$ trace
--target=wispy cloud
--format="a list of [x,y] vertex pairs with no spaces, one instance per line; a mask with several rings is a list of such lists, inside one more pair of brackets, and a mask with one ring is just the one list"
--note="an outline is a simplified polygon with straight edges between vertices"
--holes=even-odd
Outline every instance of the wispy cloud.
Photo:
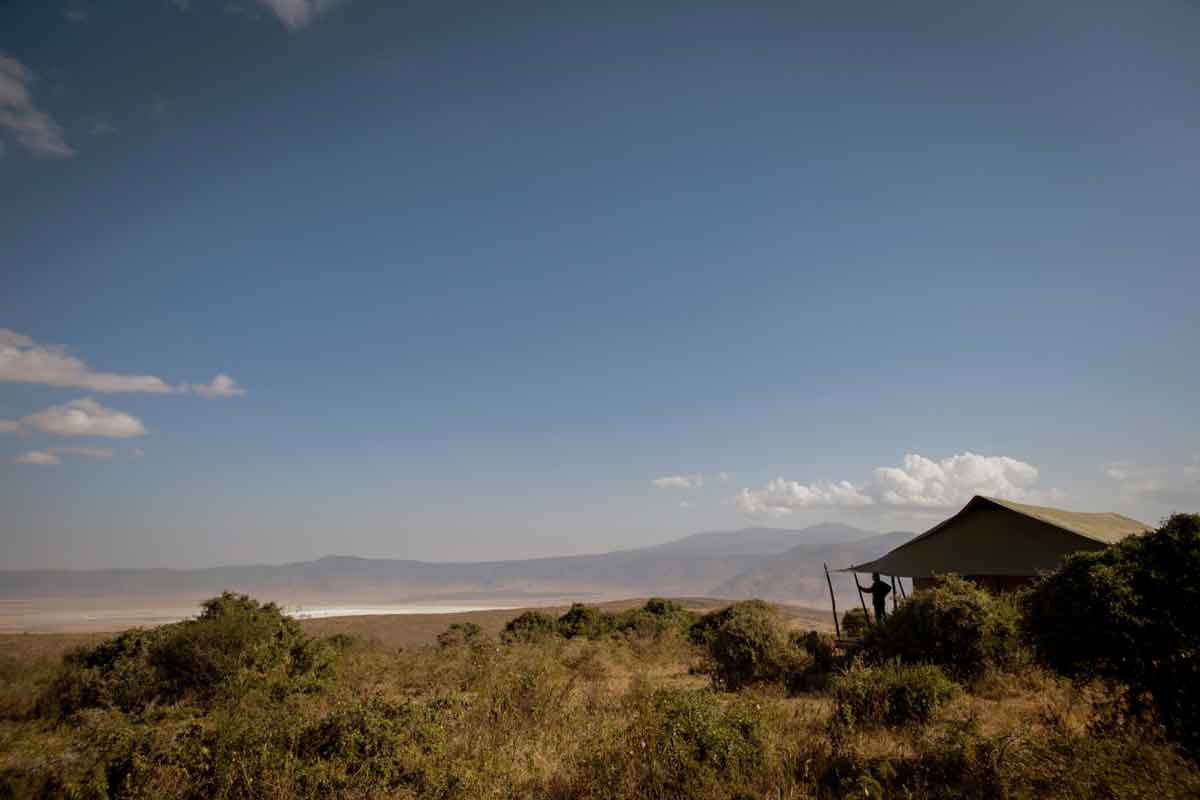
[[14,463],[30,465],[51,465],[60,463],[60,459],[53,453],[48,451],[31,450],[20,454],[14,458]]
[[22,453],[14,458],[14,463],[32,465],[52,465],[61,463],[60,455],[71,455],[85,458],[98,459],[111,459],[114,455],[114,450],[103,448],[60,447],[41,450],[33,450]]
[[47,113],[36,107],[32,100],[30,86],[34,80],[33,73],[16,59],[0,53],[0,129],[8,130],[20,145],[35,156],[51,158],[63,158],[73,156],[76,152],[66,141],[62,127]]
[[301,29],[307,26],[315,19],[342,4],[345,0],[259,0],[260,4],[269,9],[280,21],[287,28],[293,31]]
[[763,519],[783,517],[801,509],[822,507],[861,508],[871,506],[914,509],[946,509],[965,504],[975,493],[1015,500],[1040,501],[1055,497],[1053,490],[1039,491],[1034,488],[1039,472],[1033,465],[1005,456],[987,456],[966,452],[935,461],[917,454],[906,454],[900,466],[875,468],[871,481],[857,485],[848,481],[807,483],[776,478],[761,489],[742,488],[735,497],[738,508],[749,517]]
[[81,398],[62,405],[52,406],[23,418],[21,425],[57,436],[89,436],[115,438],[128,438],[146,435],[147,431],[141,420],[131,415],[105,407],[91,398]]
[[226,374],[220,373],[208,384],[186,384],[181,387],[185,390],[209,399],[241,396],[245,394],[245,390],[237,384],[235,380]]
[[662,488],[691,489],[703,487],[703,479],[702,475],[696,474],[692,475],[679,475],[665,476],[653,479],[651,482],[655,487]]
[[98,137],[108,136],[116,133],[118,129],[108,121],[99,119],[93,120],[89,128],[91,135]]
[[1190,464],[1182,466],[1148,465],[1125,460],[1111,462],[1104,467],[1104,474],[1117,485],[1117,490],[1128,502],[1149,503],[1178,508],[1191,507],[1200,502],[1200,458]]
[[79,359],[66,353],[63,347],[38,344],[29,337],[7,329],[0,329],[0,382],[15,382],[32,383],[65,388],[77,388],[100,393],[140,393],[163,394],[190,393],[209,398],[231,397],[245,394],[245,390],[226,374],[219,374],[208,384],[183,384],[173,387],[157,376],[103,372],[94,370]]

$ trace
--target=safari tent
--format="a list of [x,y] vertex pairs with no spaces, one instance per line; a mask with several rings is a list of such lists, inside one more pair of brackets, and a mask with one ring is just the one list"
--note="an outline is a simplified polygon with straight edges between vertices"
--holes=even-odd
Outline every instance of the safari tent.
[[1083,513],[1018,503],[976,495],[955,515],[877,559],[850,567],[848,571],[912,578],[914,591],[932,585],[938,575],[957,573],[987,588],[1000,591],[1017,588],[1033,579],[1041,572],[1056,568],[1069,553],[1102,549],[1128,536],[1148,531],[1151,527],[1139,521],[1113,513]]

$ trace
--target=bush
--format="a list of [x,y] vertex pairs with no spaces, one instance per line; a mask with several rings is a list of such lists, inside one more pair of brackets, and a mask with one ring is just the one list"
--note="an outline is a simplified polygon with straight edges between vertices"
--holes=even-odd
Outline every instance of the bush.
[[1134,712],[1153,708],[1171,734],[1194,754],[1200,754],[1200,613],[1200,581],[1200,514],[1175,514],[1152,534],[1128,538],[1104,551],[1073,555],[1055,572],[1045,577],[1023,599],[1023,631],[1041,661],[1062,674],[1074,677],[1102,677],[1129,685],[1127,701]]
[[651,598],[642,608],[623,611],[611,616],[608,623],[611,630],[630,636],[645,638],[656,638],[669,634],[685,631],[696,621],[696,615],[673,602],[659,598]]
[[524,612],[507,623],[501,635],[506,642],[533,642],[540,641],[557,633],[557,624],[554,618],[540,611],[533,610]]
[[773,607],[757,599],[736,604],[702,618],[692,629],[694,637],[700,638],[705,642],[714,684],[731,692],[757,682],[786,681],[790,674],[802,668],[802,654],[786,639]]
[[613,617],[596,608],[580,603],[575,603],[557,621],[558,632],[566,638],[584,637],[591,639],[597,639],[607,634],[613,630]]
[[901,756],[869,756],[853,749],[842,749],[823,765],[818,796],[883,798],[902,797],[941,800],[1028,798],[1061,798],[1065,800],[1083,800],[1093,798],[1144,798],[1148,800],[1180,800],[1200,796],[1200,770],[1149,731],[1133,729],[1102,737],[1053,724],[1046,730],[1013,730],[987,735],[980,732],[977,720],[970,719],[932,728],[915,740],[912,752]]
[[1010,667],[1018,661],[1020,653],[1016,608],[1008,599],[994,596],[957,576],[950,575],[941,580],[937,586],[917,593],[901,603],[883,622],[870,628],[864,638],[864,649],[873,661],[880,664],[897,658],[906,663],[932,663],[941,667],[955,680],[969,680],[993,668]]
[[570,796],[584,798],[644,797],[706,800],[758,797],[751,788],[766,769],[765,743],[766,731],[760,710],[745,701],[725,707],[718,696],[707,690],[661,689],[649,693],[635,692],[626,712],[630,722],[623,728],[591,744]]
[[486,638],[481,627],[477,624],[472,622],[454,623],[437,636],[437,643],[442,649],[460,646],[473,645],[482,643]]
[[204,602],[202,613],[195,619],[150,630],[131,630],[94,646],[77,649],[64,656],[62,669],[44,693],[37,707],[43,716],[63,717],[85,708],[111,708],[132,714],[153,703],[193,699],[204,703],[220,693],[268,683],[277,694],[312,688],[332,667],[332,654],[326,645],[304,634],[297,623],[272,603],[262,604],[247,596],[227,593]]
[[957,695],[961,689],[934,665],[909,665],[892,662],[880,666],[868,666],[857,663],[835,677],[831,684],[837,721],[851,728],[882,725],[899,726],[913,722],[926,723],[938,707]]
[[843,635],[852,638],[862,637],[870,627],[870,621],[865,611],[860,608],[854,608],[845,612],[841,621],[841,631]]

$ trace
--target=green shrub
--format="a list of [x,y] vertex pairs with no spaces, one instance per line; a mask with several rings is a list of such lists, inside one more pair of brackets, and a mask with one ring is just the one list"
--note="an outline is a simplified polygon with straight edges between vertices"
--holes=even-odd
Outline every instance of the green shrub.
[[592,639],[597,639],[613,631],[613,620],[612,616],[596,608],[580,603],[575,603],[557,621],[558,632],[566,638],[582,637]]
[[332,654],[327,645],[304,634],[297,623],[272,603],[262,604],[248,596],[227,593],[206,601],[198,618],[150,630],[130,630],[95,646],[77,649],[64,656],[62,669],[40,698],[37,710],[44,716],[63,717],[85,708],[111,708],[132,714],[153,703],[168,703],[186,699],[207,702],[221,692],[238,691],[254,685],[268,685],[278,694],[310,689],[331,670]]
[[507,623],[502,633],[502,639],[508,642],[535,642],[557,634],[558,629],[555,619],[549,615],[539,611],[532,610],[524,612]]
[[857,638],[863,636],[870,627],[870,620],[864,610],[860,608],[856,608],[848,610],[844,613],[841,621],[841,631],[843,635],[852,638]]
[[776,612],[773,606],[759,599],[751,599],[727,606],[721,609],[706,613],[699,617],[688,629],[688,638],[697,645],[706,646],[716,630],[734,615],[740,613],[754,611],[772,615]]
[[1009,599],[994,596],[957,576],[950,575],[942,579],[937,586],[916,593],[902,603],[881,623],[870,628],[864,638],[864,650],[877,663],[898,659],[906,663],[931,663],[940,666],[956,680],[969,680],[993,668],[1010,667],[1019,660],[1021,652],[1016,608]]
[[1152,534],[1130,537],[1104,551],[1074,555],[1024,596],[1022,628],[1040,661],[1067,676],[1102,677],[1129,685],[1128,702],[1135,712],[1151,707],[1175,738],[1195,754],[1200,754],[1200,612],[1200,514],[1175,514]]
[[631,609],[611,615],[608,625],[613,631],[642,638],[655,638],[687,630],[696,620],[696,615],[671,601],[653,597],[641,609]]
[[868,727],[880,725],[901,726],[912,722],[923,723],[929,720],[936,709],[959,693],[959,687],[936,666],[919,664],[913,665],[891,662],[877,666],[869,666],[857,663],[835,677],[831,684],[837,721],[849,727]]
[[692,627],[693,635],[704,640],[715,686],[733,691],[758,682],[786,681],[789,675],[803,667],[802,653],[788,641],[778,620],[774,607],[761,601],[753,600],[736,604],[703,618]]
[[437,636],[437,643],[443,649],[452,647],[479,644],[486,638],[482,629],[478,624],[471,622],[453,623],[444,631]]
[[589,747],[570,796],[582,798],[676,798],[680,800],[709,800],[743,798],[759,796],[752,788],[766,769],[765,741],[767,733],[760,709],[744,701],[726,707],[714,692],[706,690],[660,689],[649,693],[635,692],[627,707],[628,725],[599,739]]

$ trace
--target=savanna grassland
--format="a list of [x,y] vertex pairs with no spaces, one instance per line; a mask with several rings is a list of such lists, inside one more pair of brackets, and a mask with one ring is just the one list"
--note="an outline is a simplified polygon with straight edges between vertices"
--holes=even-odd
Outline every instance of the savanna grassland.
[[[995,598],[956,578],[910,599],[851,650],[756,600],[704,612],[657,598],[621,611],[577,605],[560,612],[508,612],[506,623],[486,628],[464,617],[445,626],[433,643],[400,646],[360,632],[301,626],[274,607],[233,593],[211,599],[196,620],[105,638],[8,637],[0,660],[0,797],[289,798],[293,797],[568,798],[1047,797],[1198,797],[1200,784],[1189,727],[1196,689],[1172,683],[1162,664],[1184,674],[1195,665],[1195,623],[1172,617],[1173,639],[1155,640],[1161,614],[1151,619],[1144,604],[1174,598],[1155,594],[1174,579],[1142,568],[1196,558],[1200,519],[1173,520],[1147,542],[1101,558],[1077,557],[1022,598]],[[1054,592],[1074,593],[1088,574],[1107,584],[1074,606],[1123,645],[1142,637],[1146,663],[1096,656],[1071,661],[1043,642],[1074,613]]]

